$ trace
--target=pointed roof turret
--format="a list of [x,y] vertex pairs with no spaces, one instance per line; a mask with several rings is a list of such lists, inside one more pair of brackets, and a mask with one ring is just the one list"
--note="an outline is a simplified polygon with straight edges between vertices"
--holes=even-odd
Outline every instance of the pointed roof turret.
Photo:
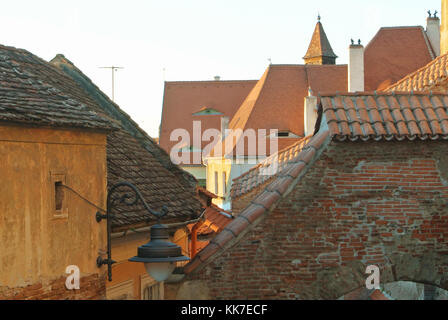
[[328,64],[332,65],[336,64],[336,59],[337,57],[333,51],[322,25],[320,16],[319,14],[317,24],[314,31],[312,39],[307,52],[304,58],[306,64],[316,64],[321,65]]

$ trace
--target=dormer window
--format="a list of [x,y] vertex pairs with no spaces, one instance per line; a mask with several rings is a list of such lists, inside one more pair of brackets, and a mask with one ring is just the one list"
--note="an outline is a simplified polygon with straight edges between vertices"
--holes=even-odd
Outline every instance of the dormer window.
[[206,107],[202,107],[198,112],[194,113],[193,112],[193,116],[200,116],[217,115],[222,115],[224,114],[215,109]]
[[300,138],[300,137],[293,133],[289,131],[283,130],[285,131],[278,131],[277,134],[273,134],[268,137],[271,138],[276,138],[274,137],[281,138]]

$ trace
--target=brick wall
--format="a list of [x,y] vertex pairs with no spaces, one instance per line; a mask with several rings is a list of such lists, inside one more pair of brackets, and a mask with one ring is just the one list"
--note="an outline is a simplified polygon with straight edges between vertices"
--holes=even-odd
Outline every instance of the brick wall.
[[303,178],[280,202],[274,210],[249,227],[250,231],[213,260],[187,277],[186,281],[202,280],[208,284],[211,299],[335,299],[363,286],[367,277],[365,270],[368,265],[375,264],[381,268],[381,283],[404,280],[427,283],[448,289],[448,152],[447,142],[400,142],[332,143],[312,166]]
[[100,300],[105,299],[105,288],[106,276],[95,274],[80,278],[80,290],[68,290],[65,285],[66,277],[62,277],[47,283],[39,283],[20,288],[14,288],[0,287],[0,300]]

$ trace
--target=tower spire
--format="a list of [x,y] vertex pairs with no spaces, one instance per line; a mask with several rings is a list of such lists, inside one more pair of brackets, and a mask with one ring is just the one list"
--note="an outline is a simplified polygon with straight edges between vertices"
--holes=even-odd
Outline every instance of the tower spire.
[[327,37],[321,22],[320,23],[321,17],[319,12],[318,17],[318,21],[315,28],[308,50],[304,58],[306,64],[316,64],[321,65],[328,64],[332,65],[336,64],[336,59],[337,57],[332,48]]

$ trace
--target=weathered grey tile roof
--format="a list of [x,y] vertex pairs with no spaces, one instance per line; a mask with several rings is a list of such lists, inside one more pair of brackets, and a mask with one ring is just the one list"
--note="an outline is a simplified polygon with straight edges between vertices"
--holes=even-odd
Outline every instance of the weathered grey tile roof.
[[0,46],[0,121],[5,122],[38,126],[69,127],[108,130],[113,129],[114,125],[105,118],[101,117],[94,111],[78,101],[70,97],[56,87],[41,78],[37,71],[29,68],[29,63],[33,56],[24,50],[21,50],[10,47]]
[[[138,187],[148,205],[155,211],[160,211],[164,204],[169,209],[165,220],[176,222],[189,220],[198,216],[201,212],[201,205],[196,195],[196,187],[197,181],[189,174],[171,162],[168,154],[158,146],[156,142],[151,138],[122,110],[114,103],[87,77],[68,60],[59,55],[50,63],[24,50],[0,46],[0,54],[5,51],[10,58],[9,64],[24,74],[23,79],[16,75],[21,82],[30,83],[30,92],[38,96],[30,98],[40,101],[42,107],[47,106],[55,115],[63,114],[66,118],[60,116],[58,124],[76,127],[77,123],[86,126],[86,117],[90,115],[98,127],[102,120],[107,128],[112,125],[117,128],[107,136],[107,155],[108,183],[109,187],[118,182],[127,181],[132,183]],[[147,213],[141,204],[133,207],[118,207],[119,214],[112,221],[113,230],[119,230],[143,226],[153,222],[155,218]],[[6,79],[0,81],[0,89],[7,84],[10,88],[8,94],[26,101],[28,95],[14,93],[15,82]],[[27,109],[23,111],[23,117],[33,117],[36,112],[43,119],[45,109],[34,108],[38,110]],[[45,92],[37,91],[44,89],[37,84],[52,88]],[[49,126],[54,120],[48,119]],[[67,107],[73,104],[72,110]],[[60,102],[65,102],[66,106]]]

